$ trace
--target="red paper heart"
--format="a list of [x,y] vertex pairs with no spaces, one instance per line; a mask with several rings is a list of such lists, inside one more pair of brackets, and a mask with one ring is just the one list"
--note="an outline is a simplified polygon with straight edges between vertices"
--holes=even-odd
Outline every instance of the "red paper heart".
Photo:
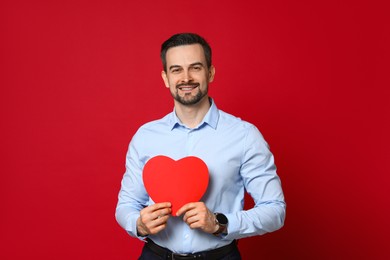
[[209,177],[207,165],[199,158],[192,156],[183,158],[177,161],[162,155],[151,158],[145,165],[143,171],[143,179],[145,187],[149,195],[155,203],[162,202],[171,202],[172,206],[172,215],[176,216],[177,210],[187,203],[199,201],[202,197],[206,190],[208,185]]

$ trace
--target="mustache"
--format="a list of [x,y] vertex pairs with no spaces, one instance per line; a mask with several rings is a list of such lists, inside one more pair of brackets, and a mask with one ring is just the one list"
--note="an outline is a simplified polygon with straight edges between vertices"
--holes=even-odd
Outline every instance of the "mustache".
[[190,86],[195,87],[199,86],[199,83],[193,83],[187,82],[189,83],[184,83],[178,84],[177,83],[176,88],[179,88],[185,86]]

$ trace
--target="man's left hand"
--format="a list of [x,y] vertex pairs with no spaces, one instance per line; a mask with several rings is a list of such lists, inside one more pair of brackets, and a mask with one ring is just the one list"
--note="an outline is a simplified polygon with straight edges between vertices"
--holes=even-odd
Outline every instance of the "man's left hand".
[[189,203],[180,208],[177,212],[177,216],[183,215],[183,220],[188,224],[190,228],[194,229],[198,228],[202,230],[207,233],[211,234],[217,231],[219,227],[216,223],[214,213],[209,210],[203,202],[192,202],[194,203]]

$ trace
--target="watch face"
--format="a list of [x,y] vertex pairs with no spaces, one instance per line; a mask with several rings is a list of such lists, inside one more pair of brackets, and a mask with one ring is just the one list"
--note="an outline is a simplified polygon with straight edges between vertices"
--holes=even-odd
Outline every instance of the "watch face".
[[219,224],[223,225],[227,225],[228,224],[228,220],[226,216],[224,214],[218,213],[216,214],[216,218],[219,223]]

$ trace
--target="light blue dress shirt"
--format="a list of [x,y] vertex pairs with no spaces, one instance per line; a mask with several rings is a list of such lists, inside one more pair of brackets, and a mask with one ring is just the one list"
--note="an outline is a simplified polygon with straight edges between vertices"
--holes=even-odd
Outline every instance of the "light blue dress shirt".
[[[174,111],[163,118],[143,125],[132,138],[126,158],[126,171],[123,178],[116,211],[116,218],[119,224],[132,236],[137,237],[136,221],[142,208],[154,203],[148,195],[143,185],[142,172],[145,163],[151,158],[158,155],[164,155],[176,160],[189,156],[196,156],[202,159],[208,166],[210,179],[208,188],[202,200],[211,211],[225,214],[228,219],[228,234],[220,238],[197,229],[191,230],[181,217],[169,217],[166,229],[155,235],[149,236],[154,242],[177,253],[191,253],[213,249],[229,244],[235,239],[272,232],[282,227],[285,219],[285,203],[280,180],[277,175],[273,157],[264,138],[255,126],[238,118],[217,109],[214,101],[202,122],[196,128],[190,129],[181,123]],[[255,203],[255,207],[247,211],[243,210],[245,190],[251,195]]]

